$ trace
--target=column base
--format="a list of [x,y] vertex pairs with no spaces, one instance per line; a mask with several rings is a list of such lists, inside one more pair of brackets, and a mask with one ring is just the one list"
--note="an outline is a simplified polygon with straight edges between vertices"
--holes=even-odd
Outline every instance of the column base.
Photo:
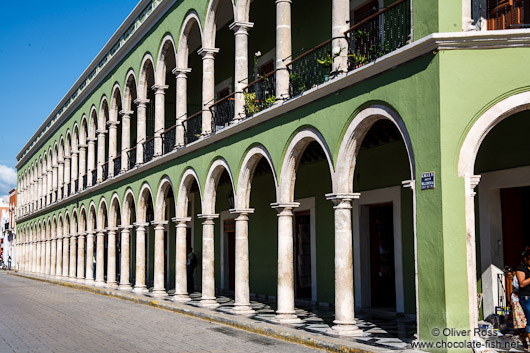
[[96,280],[94,284],[97,287],[105,287],[106,285],[106,283],[102,280]]
[[117,289],[118,287],[118,286],[117,282],[111,281],[113,282],[107,282],[106,287],[106,288],[113,289]]
[[91,286],[95,284],[93,283],[95,283],[93,279],[85,279],[84,284],[87,285]]
[[354,323],[350,323],[334,321],[334,326],[330,329],[328,333],[333,335],[346,336],[359,336],[363,335],[363,331],[357,327]]
[[124,284],[120,284],[117,289],[119,290],[126,291],[132,291],[133,289],[131,285],[129,284],[131,283],[128,283]]
[[172,298],[171,296],[171,300],[175,302],[186,302],[191,301],[191,298],[186,294],[175,294]]
[[133,292],[137,294],[144,294],[148,293],[148,290],[146,286],[144,285],[135,285]]
[[154,290],[150,293],[151,297],[158,298],[164,298],[168,296],[167,292],[163,289],[157,289],[155,290]]
[[250,304],[234,304],[232,311],[236,314],[246,315],[250,315],[255,314],[255,312],[250,306]]
[[303,321],[294,314],[296,313],[281,313],[277,312],[275,317],[272,320],[273,322],[283,324],[295,324],[300,323]]
[[215,308],[220,306],[220,305],[216,300],[215,298],[204,298],[199,302],[199,306],[209,308]]
[[83,277],[79,277],[76,279],[76,283],[85,283],[85,279]]

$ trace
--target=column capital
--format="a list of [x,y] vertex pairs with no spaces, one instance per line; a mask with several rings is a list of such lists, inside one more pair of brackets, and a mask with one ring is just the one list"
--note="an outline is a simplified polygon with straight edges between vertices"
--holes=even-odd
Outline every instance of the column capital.
[[138,229],[144,229],[150,225],[149,223],[136,222],[132,224],[134,225],[132,226],[134,226]]
[[64,159],[67,160],[71,159],[71,155],[69,154],[65,154]]
[[105,229],[109,232],[113,232],[116,233],[119,229],[118,227],[108,227]]
[[95,231],[97,236],[101,235],[99,234],[103,235],[105,235],[103,234],[107,231],[104,229],[96,229]]
[[200,219],[207,220],[213,220],[219,218],[219,214],[199,214],[196,216]]
[[466,174],[465,177],[465,187],[466,195],[469,196],[474,197],[476,194],[475,190],[474,190],[479,183],[481,178],[481,175],[472,175]]
[[116,128],[119,124],[120,122],[119,121],[109,120],[110,121],[106,121],[108,122],[106,123],[109,128]]
[[249,209],[231,209],[228,211],[232,214],[244,215],[248,215],[254,213],[255,209],[251,208],[247,208]]
[[292,0],[276,0],[275,2],[276,4],[284,2],[287,3],[291,4],[292,2]]
[[415,187],[415,180],[413,179],[411,180],[406,180],[402,181],[402,186],[405,188],[409,188],[413,190]]
[[174,68],[172,71],[173,74],[178,78],[180,77],[187,78],[187,74],[191,72],[193,70],[190,68]]
[[279,211],[277,212],[281,212],[283,209],[287,209],[291,210],[300,206],[300,203],[298,202],[288,202],[286,203],[271,203],[271,208],[277,209]]
[[147,99],[138,98],[134,100],[134,103],[139,106],[141,105],[145,105],[149,103],[150,101],[151,100]]
[[74,156],[78,154],[79,152],[77,149],[76,150],[72,150],[72,153],[71,151],[72,156]]
[[197,51],[198,55],[200,55],[203,57],[203,61],[205,59],[214,59],[215,53],[216,55],[219,51],[219,48],[205,48],[203,47]]
[[118,228],[123,231],[124,230],[128,230],[130,231],[133,227],[133,225],[120,225]]
[[165,90],[169,88],[169,86],[167,85],[160,85],[156,84],[151,87],[154,92],[155,90],[155,94],[165,94]]
[[254,23],[250,22],[246,22],[236,21],[229,25],[229,29],[235,31],[235,34],[244,34],[248,35],[248,30],[254,27]]
[[191,217],[178,218],[176,217],[171,219],[173,220],[172,221],[178,225],[184,223],[184,224],[191,221]]
[[94,143],[98,140],[96,138],[88,137],[87,140],[87,144],[88,142],[87,146],[88,148],[88,144],[93,143]]
[[57,162],[57,166],[65,165],[64,164],[64,160],[60,160]]
[[88,230],[90,231],[86,231],[87,236],[94,236],[96,232],[95,230]]
[[350,202],[356,199],[360,198],[361,193],[330,193],[325,195],[326,199],[331,201],[335,203],[346,202]]
[[119,111],[119,113],[122,117],[123,118],[130,118],[131,115],[135,113],[134,112],[133,110],[123,110]]

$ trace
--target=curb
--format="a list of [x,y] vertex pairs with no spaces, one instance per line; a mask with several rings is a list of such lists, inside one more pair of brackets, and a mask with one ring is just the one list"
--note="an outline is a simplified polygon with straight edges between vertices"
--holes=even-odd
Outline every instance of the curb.
[[182,315],[198,319],[231,327],[260,335],[327,351],[344,353],[348,352],[361,353],[376,353],[389,352],[392,350],[365,345],[361,343],[345,341],[339,338],[335,339],[316,335],[289,327],[274,325],[264,322],[257,322],[243,316],[236,316],[197,307],[175,303],[161,301],[127,292],[118,291],[72,283],[25,275],[12,272],[6,274],[27,279],[59,285],[100,295],[111,297],[170,311]]

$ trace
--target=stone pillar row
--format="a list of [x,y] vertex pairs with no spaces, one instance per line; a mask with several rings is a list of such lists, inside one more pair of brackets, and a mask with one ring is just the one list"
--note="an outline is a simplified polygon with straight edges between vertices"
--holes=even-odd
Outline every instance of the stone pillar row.
[[[85,234],[62,234],[61,228],[56,235],[30,232],[28,242],[23,246],[22,267],[23,271],[47,276],[53,278],[78,282],[99,287],[116,288],[141,294],[147,294],[146,277],[146,237],[147,229],[151,223],[154,227],[155,246],[154,284],[151,296],[157,298],[166,297],[164,265],[164,234],[168,225],[167,221],[146,223],[136,223],[132,226],[111,227],[86,232],[86,259],[85,255]],[[352,232],[352,202],[360,197],[359,193],[329,194],[325,196],[334,203],[335,233],[335,318],[333,332],[339,335],[357,335],[362,333],[356,325],[354,311]],[[296,323],[301,321],[296,314],[294,303],[293,236],[294,209],[300,206],[295,202],[270,204],[278,213],[278,272],[276,321],[283,323]],[[253,213],[254,209],[233,209],[229,211],[236,216],[235,267],[235,301],[233,311],[242,314],[251,314],[249,286],[249,251],[248,247],[249,225],[249,215]],[[200,305],[205,307],[214,308],[219,305],[215,297],[214,243],[215,220],[219,214],[202,214],[197,216],[203,220],[202,271],[202,293]],[[186,227],[191,218],[173,218],[176,228],[176,282],[175,294],[172,300],[180,302],[188,301],[186,263],[187,258],[186,239]],[[136,227],[136,281],[133,288],[130,282],[130,237],[132,227]],[[116,236],[121,237],[120,281],[118,286],[116,268]],[[105,266],[104,250],[106,236],[108,246],[106,279],[104,270]]]

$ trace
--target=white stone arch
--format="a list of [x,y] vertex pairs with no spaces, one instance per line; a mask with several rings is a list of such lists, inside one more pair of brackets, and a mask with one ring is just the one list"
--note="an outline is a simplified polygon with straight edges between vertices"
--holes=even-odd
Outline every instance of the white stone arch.
[[251,0],[238,0],[236,4],[236,11],[235,9],[236,17],[236,21],[239,22],[249,22],[250,6],[250,4]]
[[108,209],[107,202],[104,196],[100,200],[98,208],[97,219],[97,229],[104,229],[106,228],[105,223],[107,223],[107,225],[109,220],[108,215]]
[[109,112],[109,121],[116,121],[116,123],[119,119],[119,111],[121,110],[120,106],[123,106],[123,100],[121,90],[121,88],[118,82],[116,82],[113,87],[112,90],[111,100]]
[[146,53],[142,61],[140,68],[140,73],[139,80],[137,86],[137,92],[138,98],[143,99],[147,99],[147,93],[150,88],[148,86],[148,82],[149,78],[148,75],[149,65],[152,71],[153,77],[153,82],[156,78],[156,72],[155,63],[150,53]]
[[87,213],[85,205],[82,205],[79,210],[79,221],[78,225],[79,229],[79,232],[84,234],[88,229],[87,228],[88,222]]
[[[121,214],[122,218],[121,223],[122,221],[122,225],[131,225],[130,222],[131,216],[133,213],[130,211],[134,209],[136,211],[136,202],[134,193],[131,188],[128,188],[125,193],[122,204],[122,210]],[[136,212],[135,211],[134,215],[136,220]]]
[[78,151],[79,141],[79,126],[77,122],[75,122],[73,127],[72,130],[71,149],[72,152],[76,152]]
[[150,185],[145,181],[140,190],[139,197],[136,209],[137,214],[136,216],[137,222],[143,223],[147,223],[147,211],[148,205],[147,203],[150,195],[151,199],[151,202],[154,202],[153,194]]
[[88,136],[91,140],[96,138],[96,134],[98,117],[97,109],[95,105],[92,105],[90,112],[90,117],[88,123]]
[[402,119],[396,111],[384,105],[376,104],[364,109],[356,115],[349,125],[340,145],[337,161],[336,174],[336,188],[334,188],[334,193],[353,193],[353,187],[354,170],[358,153],[364,138],[376,121],[383,119],[387,119],[393,122],[396,127],[399,131],[404,142],[407,152],[409,161],[411,180],[413,180],[415,175],[415,161],[410,137]]
[[71,223],[70,215],[68,210],[66,210],[64,214],[63,229],[63,234],[68,235],[70,235],[71,225],[70,221]]
[[174,58],[175,66],[177,61],[177,56],[175,43],[172,35],[168,33],[163,37],[158,53],[157,66],[157,70],[155,76],[155,83],[158,85],[166,85],[167,83],[165,82],[167,70],[167,61],[170,55]]
[[[58,161],[64,161],[65,151],[65,141],[63,136],[61,134],[60,140],[58,146]],[[58,183],[61,184],[61,182],[59,179]]]
[[97,129],[101,131],[105,131],[106,129],[107,122],[109,119],[109,108],[108,99],[106,95],[103,95],[100,101],[99,115],[98,118]]
[[62,237],[64,233],[63,234],[64,229],[64,225],[62,213],[59,213],[57,217],[57,237]]
[[210,0],[206,14],[205,20],[204,31],[204,39],[203,43],[206,48],[215,48],[215,43],[217,27],[216,21],[219,5],[220,7],[221,3],[226,1],[231,3],[232,9],[232,19],[234,20],[236,17],[235,13],[236,7],[233,0]]
[[198,30],[200,35],[199,39],[201,44],[200,47],[203,47],[204,45],[202,26],[199,15],[192,9],[187,15],[183,22],[179,39],[177,53],[177,68],[188,68],[188,62],[190,35],[195,25]]
[[236,199],[236,192],[234,186],[233,178],[231,170],[227,162],[222,158],[217,158],[211,165],[208,172],[205,184],[202,203],[202,210],[203,214],[207,215],[211,214],[215,214],[216,193],[219,179],[222,173],[226,170],[230,178],[231,185],[234,196]]
[[202,200],[202,193],[198,176],[195,170],[190,167],[185,170],[183,174],[179,185],[178,194],[176,198],[177,207],[176,208],[176,217],[181,219],[188,217],[188,210],[189,196],[190,190],[194,180],[197,184],[199,189],[199,199]]
[[530,109],[530,92],[523,92],[506,98],[495,104],[485,111],[473,124],[465,136],[461,146],[458,161],[458,175],[464,178],[465,182],[465,208],[466,230],[467,275],[468,283],[468,299],[470,328],[477,327],[478,309],[476,294],[477,293],[476,272],[476,246],[475,223],[475,189],[481,177],[474,175],[474,168],[477,154],[483,141],[492,129],[505,119],[519,112]]
[[[110,203],[110,208],[108,214],[108,224],[110,228],[115,228],[122,224],[121,213],[121,203],[118,195],[116,192],[112,195]],[[119,212],[120,217],[117,217]],[[119,222],[119,224],[116,223]]]
[[133,110],[135,108],[131,105],[133,104],[133,98],[132,100],[133,94],[132,89],[134,89],[134,96],[137,96],[137,80],[136,75],[133,69],[130,68],[126,75],[122,100],[123,109],[129,111]]
[[95,204],[93,200],[89,203],[88,212],[88,216],[87,221],[88,219],[87,227],[87,231],[95,231],[97,228],[97,209]]
[[52,225],[52,221],[51,217],[48,217],[47,224],[47,240],[51,240],[53,238],[53,234],[52,232],[53,230]]
[[70,226],[70,234],[75,235],[78,233],[78,220],[79,222],[77,210],[74,208],[71,212],[71,216],[70,221],[71,219]]
[[265,147],[261,145],[256,145],[249,149],[244,157],[239,174],[237,188],[237,197],[235,203],[235,209],[246,209],[250,208],[250,203],[251,185],[255,170],[255,169],[263,157],[267,161],[272,171],[276,196],[276,200],[279,199],[279,191],[276,172],[271,156]]
[[52,229],[51,227],[52,235],[52,239],[57,238],[58,236],[58,219],[56,215],[53,215],[52,220]]
[[86,114],[83,114],[81,120],[79,134],[79,144],[84,145],[88,144],[87,143],[88,133],[88,122]]
[[176,208],[176,203],[175,190],[171,180],[168,176],[164,176],[159,183],[156,199],[155,212],[155,221],[159,222],[160,221],[169,221],[163,218],[165,218],[163,213],[167,205],[166,206],[165,196],[170,189],[173,192],[175,204],[175,210]]
[[335,183],[333,162],[330,150],[327,143],[321,133],[313,128],[304,128],[296,133],[296,134],[291,140],[284,156],[279,183],[279,195],[278,202],[282,204],[294,202],[294,196],[296,176],[299,163],[302,156],[306,148],[311,142],[315,141],[320,145],[326,156],[329,168],[330,176],[332,183],[332,189],[335,189],[334,185]]

